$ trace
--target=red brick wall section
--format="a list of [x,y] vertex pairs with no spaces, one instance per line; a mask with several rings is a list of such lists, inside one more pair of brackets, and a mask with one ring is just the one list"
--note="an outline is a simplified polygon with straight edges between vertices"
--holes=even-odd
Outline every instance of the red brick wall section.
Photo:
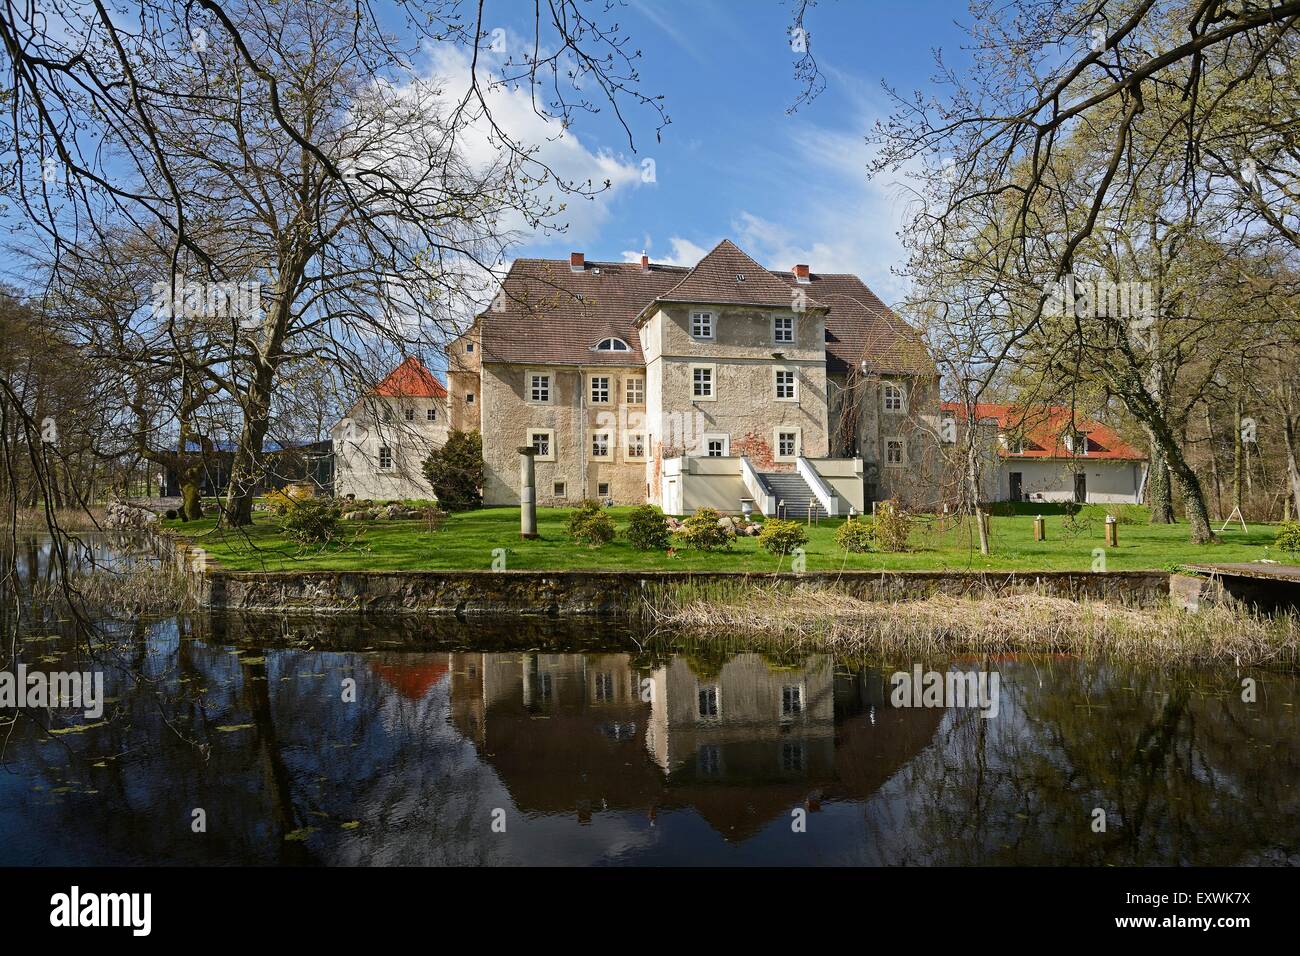
[[779,470],[788,466],[784,463],[778,464],[775,460],[774,452],[769,442],[759,433],[752,431],[733,443],[731,451],[734,456],[748,456],[755,468],[761,471]]

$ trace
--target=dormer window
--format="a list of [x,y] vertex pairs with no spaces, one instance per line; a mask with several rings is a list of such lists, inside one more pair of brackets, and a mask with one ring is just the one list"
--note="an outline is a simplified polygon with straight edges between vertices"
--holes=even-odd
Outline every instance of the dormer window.
[[745,280],[745,275],[742,273],[736,273],[736,283],[743,283]]
[[1067,432],[1064,436],[1064,443],[1067,449],[1071,454],[1078,455],[1087,455],[1087,439],[1086,435],[1076,432]]
[[596,351],[608,351],[627,352],[631,351],[630,345],[620,338],[612,337],[601,340],[594,349]]

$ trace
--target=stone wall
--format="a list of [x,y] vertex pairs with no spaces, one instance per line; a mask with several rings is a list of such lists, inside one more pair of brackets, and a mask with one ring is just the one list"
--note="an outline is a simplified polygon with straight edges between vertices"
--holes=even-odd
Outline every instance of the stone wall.
[[1168,572],[1043,572],[1039,573],[839,572],[797,574],[579,571],[567,572],[506,571],[412,572],[232,572],[210,569],[196,576],[199,603],[205,607],[285,613],[411,613],[416,614],[584,616],[632,618],[659,589],[687,583],[698,585],[729,582],[792,589],[801,586],[821,587],[868,600],[908,600],[937,596],[987,596],[1011,593],[1041,593],[1072,599],[1102,599],[1144,606],[1164,605],[1169,599]]

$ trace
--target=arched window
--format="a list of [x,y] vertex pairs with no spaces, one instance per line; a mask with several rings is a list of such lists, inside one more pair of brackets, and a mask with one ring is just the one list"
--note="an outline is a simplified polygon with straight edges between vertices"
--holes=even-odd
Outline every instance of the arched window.
[[601,351],[613,351],[624,352],[631,351],[630,347],[625,341],[620,338],[611,337],[601,340],[594,350]]

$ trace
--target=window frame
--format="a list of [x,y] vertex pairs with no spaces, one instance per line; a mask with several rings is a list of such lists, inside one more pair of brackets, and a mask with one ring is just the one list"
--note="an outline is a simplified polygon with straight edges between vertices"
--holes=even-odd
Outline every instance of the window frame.
[[[718,432],[706,432],[701,435],[700,442],[700,451],[697,457],[730,457],[730,434]],[[720,441],[722,444],[722,455],[714,456],[709,453],[709,443],[712,441]]]
[[[789,315],[774,313],[771,317],[771,341],[774,346],[787,345],[794,346],[797,340],[797,334],[796,317],[793,313]],[[789,322],[789,339],[779,338],[778,331],[779,323]]]
[[[394,467],[394,458],[392,446],[382,445],[378,447],[376,460],[377,464],[377,470],[384,471],[391,471]],[[387,464],[384,463],[387,458]]]
[[548,451],[545,455],[539,453],[533,457],[535,461],[552,462],[556,460],[556,446],[554,429],[548,428],[535,428],[529,427],[527,434],[526,446],[537,448],[534,436],[545,435]]
[[[589,459],[595,461],[612,461],[614,457],[614,451],[613,430],[608,428],[599,428],[588,430],[588,445]],[[605,438],[605,454],[598,454],[595,450],[595,442],[600,435]]]
[[[623,456],[625,462],[643,462],[648,460],[648,432],[638,429],[630,429],[623,432]],[[634,438],[640,438],[642,446],[642,451],[640,455],[632,454],[629,445]]]
[[[902,468],[906,467],[907,461],[907,443],[905,438],[901,436],[886,436],[883,438],[884,446],[884,465],[888,468]],[[889,459],[889,451],[891,443],[897,443],[900,450],[900,460],[892,463]]]
[[[688,315],[688,330],[692,339],[699,341],[716,341],[717,312],[713,310],[690,309]],[[707,317],[707,334],[697,334],[696,329],[696,317]]]
[[[525,371],[524,396],[525,400],[528,404],[549,406],[555,404],[556,381],[553,371],[542,369],[529,369]],[[537,388],[534,381],[535,377],[545,379],[545,392],[547,396],[543,399],[534,398]]]
[[[717,376],[716,363],[690,363],[689,367],[692,402],[717,401]],[[696,394],[696,371],[707,371],[710,391],[708,395],[702,395]]]
[[[898,384],[885,381],[882,385],[882,407],[885,412],[892,414],[905,414],[907,410],[907,399],[905,390]],[[892,399],[892,393],[896,393],[898,408],[891,408],[890,403]]]
[[563,480],[554,480],[552,483],[552,497],[563,499],[567,499],[567,481]]
[[[625,404],[630,405],[644,405],[646,388],[645,376],[636,375],[628,376],[624,381],[624,394]],[[633,384],[637,386],[640,394],[639,400],[633,400],[631,393]]]
[[[588,374],[587,381],[587,396],[589,405],[610,405],[612,401],[614,376],[610,374],[594,374]],[[596,396],[597,381],[603,381],[604,398],[599,400]]]
[[[786,367],[776,367],[773,371],[773,393],[775,401],[797,403],[799,399],[799,389],[797,372],[794,368]],[[789,375],[790,379],[789,386],[792,393],[788,396],[781,396],[781,375]]]
[[436,406],[430,406],[426,411],[426,422],[437,422],[437,410]]
[[[597,481],[597,498],[605,498],[612,497],[611,484],[607,479],[606,481]],[[604,492],[600,491],[602,486],[604,487]]]
[[[774,460],[782,462],[793,462],[803,455],[802,440],[802,429],[798,426],[776,426],[773,431],[773,442]],[[793,434],[795,439],[793,454],[785,455],[781,454],[781,434]]]

